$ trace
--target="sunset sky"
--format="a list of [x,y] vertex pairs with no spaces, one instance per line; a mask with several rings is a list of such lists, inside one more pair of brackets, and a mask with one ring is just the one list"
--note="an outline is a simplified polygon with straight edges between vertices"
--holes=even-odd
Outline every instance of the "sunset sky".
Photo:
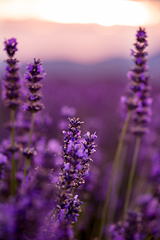
[[[54,60],[66,60],[87,63],[98,61],[108,58],[115,57],[127,57],[129,50],[132,46],[137,28],[141,26],[146,28],[149,38],[151,56],[160,52],[160,46],[159,42],[160,36],[160,1],[149,1],[109,0],[0,0],[0,46],[3,50],[3,42],[5,38],[16,37],[19,43],[19,57],[24,61],[28,61],[29,57],[32,57],[38,54],[47,61]],[[4,52],[0,56],[4,57]]]
[[127,25],[131,26],[140,25],[152,25],[157,23],[160,19],[160,13],[158,7],[158,1],[141,1],[115,0],[57,0],[0,0],[0,18],[4,19],[8,18],[13,19],[22,19],[33,18],[47,20],[56,22],[67,23],[95,23],[106,26],[119,25]]

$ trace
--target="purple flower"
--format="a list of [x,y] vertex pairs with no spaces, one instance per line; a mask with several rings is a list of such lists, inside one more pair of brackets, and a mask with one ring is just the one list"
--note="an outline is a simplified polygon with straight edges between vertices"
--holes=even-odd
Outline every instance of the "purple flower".
[[33,76],[35,76],[43,73],[44,72],[40,59],[36,60],[37,59],[34,59],[34,63],[29,63],[27,68],[25,69],[28,70],[29,73]]
[[[78,199],[78,195],[73,196],[74,189],[78,187],[85,182],[84,177],[88,174],[89,170],[89,161],[93,161],[89,156],[95,151],[94,148],[95,148],[94,141],[96,137],[96,134],[91,135],[88,131],[82,139],[81,137],[81,132],[80,128],[82,123],[78,118],[69,119],[68,131],[63,131],[64,137],[64,144],[62,148],[62,153],[63,163],[62,168],[61,166],[62,171],[59,176],[58,183],[57,181],[57,186],[60,190],[58,198],[59,200],[57,203],[57,210],[58,212],[56,220],[68,228],[76,221],[80,211],[81,211],[80,206],[83,203]],[[66,238],[69,239],[71,238]]]
[[131,54],[129,55],[134,56],[135,51],[131,49],[129,50],[131,50]]
[[5,62],[7,63],[7,65],[5,69],[6,73],[4,74],[3,81],[4,79],[3,86],[3,91],[2,96],[3,94],[3,99],[5,106],[12,109],[16,109],[20,104],[21,103],[20,98],[20,89],[21,85],[20,84],[19,67],[17,64],[18,60],[12,58],[14,54],[17,49],[16,47],[17,43],[15,38],[11,38],[13,39],[9,39],[4,42],[5,46],[4,50],[6,50],[9,57]]
[[[138,31],[137,32],[136,37],[137,42],[134,45],[136,49],[135,50],[131,50],[131,55],[134,59],[135,67],[130,70],[127,74],[128,79],[131,80],[130,87],[131,92],[130,95],[127,100],[125,100],[126,106],[127,104],[128,109],[133,110],[136,114],[136,110],[140,103],[143,109],[146,102],[147,102],[147,98],[150,98],[150,89],[151,91],[150,82],[150,78],[147,73],[148,67],[146,58],[147,54],[144,50],[148,45],[146,38],[147,36],[145,30],[140,27]],[[132,130],[135,134],[142,135],[146,132],[148,131],[147,128],[142,119],[143,117],[139,117],[139,115],[137,115],[137,119],[139,119],[139,123],[138,130],[136,126],[133,127]],[[150,119],[149,121],[150,116],[148,114],[147,118],[149,123]],[[137,121],[135,124],[137,125]],[[149,105],[148,108],[150,107]]]
[[138,30],[136,35],[138,43],[139,42],[146,42],[146,38],[147,36],[144,28],[143,30],[140,26],[139,30]]
[[77,221],[77,218],[79,215],[80,210],[81,212],[80,205],[83,203],[78,199],[78,195],[75,195],[74,198],[70,198],[66,200],[66,204],[64,205],[65,213],[65,220],[69,222],[69,223],[73,223]]
[[30,93],[28,95],[28,101],[27,103],[28,107],[24,109],[27,110],[32,113],[38,112],[44,108],[43,104],[38,102],[42,98],[42,94],[38,92],[42,86],[41,84],[37,83],[43,79],[44,79],[45,74],[40,59],[36,60],[35,58],[33,63],[29,63],[27,68],[25,69],[29,71],[25,74],[26,81],[27,79],[29,82],[27,85],[28,88]]
[[69,119],[70,123],[68,129],[68,131],[63,131],[64,135],[65,133],[64,141],[64,145],[62,149],[63,150],[62,155],[62,157],[64,161],[64,165],[62,168],[62,172],[63,170],[62,176],[60,179],[61,183],[61,187],[65,189],[69,189],[73,187],[77,187],[83,183],[84,183],[84,181],[83,177],[88,174],[89,165],[88,162],[91,161],[90,155],[95,152],[95,146],[94,141],[96,137],[96,136],[95,132],[92,136],[88,131],[84,136],[84,140],[81,139],[81,134],[80,127],[82,123],[83,122],[80,122],[78,118],[72,118],[74,119]]
[[136,48],[136,52],[134,50],[132,55],[134,59],[136,66],[129,71],[127,75],[130,80],[132,81],[130,85],[130,88],[133,93],[133,98],[137,97],[137,106],[134,111],[133,119],[134,121],[134,125],[131,130],[134,134],[142,136],[145,132],[148,132],[148,127],[147,125],[149,121],[150,123],[151,112],[151,108],[152,100],[150,96],[151,87],[150,84],[150,78],[148,74],[147,73],[148,68],[145,49],[148,45],[146,38],[147,36],[145,30],[140,27],[136,34],[137,40],[138,41],[134,44]]
[[4,50],[7,51],[7,52],[10,58],[11,57],[12,58],[17,50],[17,46],[16,48],[17,44],[17,42],[15,38],[10,38],[12,39],[9,39],[5,41],[4,42],[5,47]]
[[44,79],[45,74],[42,66],[41,60],[39,58],[37,61],[35,58],[33,63],[29,63],[27,68],[25,69],[28,70],[28,71],[25,76],[26,80],[27,80],[32,83],[35,83],[41,81],[43,79]]

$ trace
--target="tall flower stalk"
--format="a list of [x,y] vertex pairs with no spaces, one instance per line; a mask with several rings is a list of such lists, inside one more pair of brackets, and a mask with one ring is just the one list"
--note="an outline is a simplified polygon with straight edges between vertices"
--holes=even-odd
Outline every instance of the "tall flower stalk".
[[109,201],[112,187],[115,174],[119,161],[121,152],[123,145],[124,140],[127,129],[130,121],[133,110],[137,108],[138,106],[138,96],[134,93],[136,92],[138,88],[134,87],[136,88],[132,87],[135,85],[135,79],[131,77],[130,70],[129,73],[127,75],[128,79],[131,80],[130,87],[131,85],[130,89],[131,91],[128,97],[124,97],[124,95],[121,99],[127,107],[128,110],[126,118],[122,129],[117,147],[114,158],[113,165],[111,172],[111,175],[109,181],[106,197],[102,215],[101,226],[100,224],[99,240],[101,240],[103,231],[103,228],[105,221],[106,218]]
[[[69,230],[74,222],[76,222],[80,211],[81,211],[80,206],[83,203],[79,200],[78,195],[74,195],[74,190],[81,185],[85,183],[85,176],[88,175],[89,169],[89,162],[92,161],[91,156],[95,151],[95,145],[94,141],[96,137],[97,137],[95,133],[91,135],[88,131],[84,136],[84,140],[81,136],[81,131],[80,129],[83,122],[80,121],[79,118],[69,118],[69,125],[67,131],[63,131],[64,137],[64,144],[62,148],[62,155],[63,161],[62,171],[60,174],[57,184],[60,190],[60,194],[58,199],[56,215],[55,217],[57,222],[61,229]],[[67,236],[63,239],[72,239],[72,233],[70,236]]]
[[33,131],[34,125],[34,117],[36,112],[38,112],[44,108],[43,104],[38,101],[42,98],[42,94],[38,92],[39,90],[42,86],[39,82],[43,79],[44,79],[45,74],[40,59],[36,60],[35,58],[33,63],[29,63],[27,68],[26,69],[28,70],[25,76],[25,79],[28,81],[27,86],[29,90],[29,92],[27,96],[28,100],[27,103],[24,104],[24,110],[26,110],[30,112],[32,116],[31,125],[29,136],[28,147],[23,150],[23,154],[26,158],[24,172],[24,182],[26,177],[29,161],[33,156],[35,151],[34,148],[31,148],[31,144]]
[[147,73],[148,68],[146,56],[147,56],[147,52],[145,52],[145,48],[149,45],[146,39],[147,37],[145,30],[140,27],[136,35],[136,40],[137,40],[135,44],[136,51],[131,50],[134,61],[136,65],[128,74],[128,75],[133,81],[131,85],[131,88],[135,93],[138,99],[138,106],[135,110],[133,117],[134,124],[132,128],[131,127],[132,132],[136,135],[136,142],[130,174],[128,183],[126,197],[123,212],[123,222],[125,217],[127,208],[129,203],[130,196],[132,188],[133,180],[136,167],[136,165],[141,139],[144,134],[144,133],[148,132],[148,123],[150,122],[151,114],[152,114],[151,109],[152,100],[150,96],[151,87],[150,84],[150,78],[148,74]]
[[12,157],[11,163],[12,161],[11,176],[11,195],[15,195],[16,187],[16,183],[15,174],[16,170],[15,159],[15,154],[14,154],[18,149],[18,148],[15,142],[15,125],[14,127],[15,121],[15,113],[20,103],[20,81],[18,61],[16,58],[13,58],[15,53],[17,50],[17,42],[15,38],[12,38],[7,40],[4,42],[5,48],[3,49],[7,52],[8,56],[8,57],[5,61],[7,64],[6,68],[6,72],[3,79],[3,95],[4,105],[10,109],[11,129],[11,146],[8,147],[8,149],[11,153]]

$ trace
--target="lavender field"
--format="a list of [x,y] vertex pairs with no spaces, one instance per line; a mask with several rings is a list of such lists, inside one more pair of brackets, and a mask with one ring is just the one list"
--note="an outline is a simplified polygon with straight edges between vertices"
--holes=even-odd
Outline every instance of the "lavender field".
[[80,70],[67,72],[64,66],[52,75],[47,69],[52,68],[52,65],[43,63],[43,59],[34,59],[26,66],[19,67],[19,63],[15,56],[18,50],[18,39],[13,38],[5,40],[4,44],[6,59],[3,66],[2,87],[2,100],[0,104],[1,143],[0,148],[0,239],[19,240],[48,240],[102,240],[106,239],[113,240],[160,240],[160,151],[159,147],[160,131],[160,86],[158,80],[158,70],[155,77],[148,67],[150,60],[147,52],[148,42],[148,37],[145,29],[139,28],[135,34],[132,47],[130,63],[124,61],[124,72],[122,62],[113,64],[105,71],[105,65],[98,68],[103,70],[101,74],[91,67],[89,71],[84,67],[80,66]]

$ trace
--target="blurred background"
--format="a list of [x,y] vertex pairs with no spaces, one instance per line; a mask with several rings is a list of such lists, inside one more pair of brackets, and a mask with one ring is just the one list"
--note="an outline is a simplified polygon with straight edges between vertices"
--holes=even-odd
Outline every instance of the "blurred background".
[[[7,57],[4,51],[4,40],[8,38],[15,37],[18,42],[18,51],[15,56],[19,59],[21,66],[21,73],[23,77],[27,63],[32,62],[34,58],[40,58],[47,74],[43,83],[44,99],[46,110],[50,112],[55,118],[63,105],[74,106],[77,110],[77,115],[83,118],[87,113],[88,119],[92,116],[96,117],[109,116],[117,111],[121,95],[124,94],[125,87],[128,82],[126,75],[128,71],[133,65],[130,55],[130,49],[134,49],[135,36],[139,26],[145,27],[147,32],[149,45],[147,49],[148,53],[149,72],[152,77],[153,84],[157,84],[155,90],[158,90],[160,75],[160,1],[150,0],[151,1],[107,0],[21,0],[0,0],[0,77],[3,78],[5,65],[4,60]],[[7,115],[3,114],[0,119],[1,123],[5,121]],[[1,103],[0,105],[4,113],[4,108]],[[113,122],[113,116],[111,116],[111,122]]]
[[107,0],[58,0],[0,0],[0,59],[1,65],[6,56],[3,50],[3,43],[5,39],[13,37],[17,38],[19,51],[17,52],[17,56],[22,64],[28,63],[34,58],[40,58],[45,65],[46,70],[49,80],[51,75],[53,80],[57,79],[62,80],[86,80],[97,80],[102,77],[106,80],[110,79],[119,80],[125,79],[126,72],[131,64],[130,55],[130,50],[133,46],[136,32],[139,26],[145,27],[148,35],[149,48],[148,46],[150,71],[156,80],[160,75],[160,71],[158,66],[160,62],[160,46],[159,42],[160,34],[160,1],[150,0],[151,1]]

